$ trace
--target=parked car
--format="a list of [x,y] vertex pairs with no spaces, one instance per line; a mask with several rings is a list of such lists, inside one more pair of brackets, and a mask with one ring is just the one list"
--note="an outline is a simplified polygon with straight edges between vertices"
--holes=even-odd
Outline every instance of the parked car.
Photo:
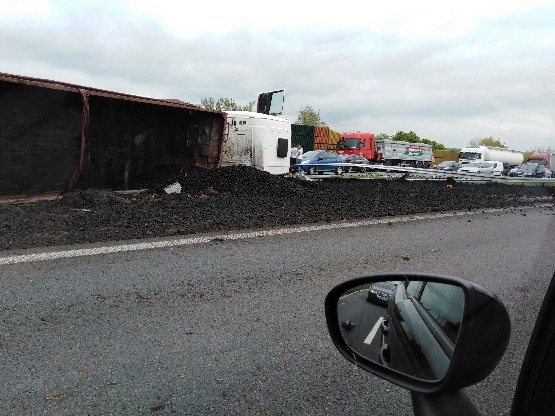
[[548,177],[547,174],[546,169],[543,165],[539,164],[529,163],[525,163],[516,168],[514,172],[510,172],[509,175],[513,177],[534,178],[541,178]]
[[461,166],[459,169],[459,172],[468,173],[477,173],[480,168],[482,168],[483,162],[471,162]]
[[369,287],[367,299],[370,302],[375,303],[388,304],[391,298],[392,299],[397,287],[398,282],[388,281],[373,283]]
[[302,171],[308,174],[321,174],[325,172],[333,172],[338,175],[341,175],[344,171],[344,167],[336,165],[343,163],[343,160],[336,152],[327,150],[312,150],[314,151],[309,151],[303,154],[300,164],[300,167]]
[[340,157],[344,163],[351,163],[355,165],[353,166],[343,168],[345,172],[366,172],[367,166],[371,164],[365,157],[361,155],[351,154],[341,154]]
[[465,164],[460,167],[459,172],[464,172],[477,174],[482,175],[488,175],[501,176],[503,172],[504,167],[502,162],[494,161],[488,161],[484,162],[472,162]]
[[458,171],[462,165],[456,161],[443,161],[435,167],[437,170],[448,171]]

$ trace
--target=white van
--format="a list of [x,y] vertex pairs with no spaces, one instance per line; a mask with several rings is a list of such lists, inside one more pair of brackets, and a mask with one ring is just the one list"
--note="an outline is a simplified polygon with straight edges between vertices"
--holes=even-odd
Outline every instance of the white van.
[[503,175],[504,167],[503,163],[499,161],[488,161],[484,162],[487,163],[491,165],[491,167],[483,171],[480,173],[491,174],[494,176],[501,176]]

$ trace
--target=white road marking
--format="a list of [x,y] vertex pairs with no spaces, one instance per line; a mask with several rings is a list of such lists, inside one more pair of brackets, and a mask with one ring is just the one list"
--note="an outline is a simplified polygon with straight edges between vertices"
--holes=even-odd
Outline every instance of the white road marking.
[[343,229],[384,224],[390,224],[462,216],[485,213],[503,212],[510,209],[491,208],[473,212],[456,212],[414,215],[349,222],[334,223],[319,225],[248,232],[241,232],[210,236],[163,240],[159,241],[118,245],[112,245],[90,248],[76,249],[48,252],[0,257],[0,266],[4,265],[69,258],[143,250],[191,245],[204,244],[214,241],[227,241],[301,233],[325,230]]
[[370,345],[371,345],[372,341],[374,338],[380,326],[384,319],[383,317],[380,317],[364,341],[365,344]]

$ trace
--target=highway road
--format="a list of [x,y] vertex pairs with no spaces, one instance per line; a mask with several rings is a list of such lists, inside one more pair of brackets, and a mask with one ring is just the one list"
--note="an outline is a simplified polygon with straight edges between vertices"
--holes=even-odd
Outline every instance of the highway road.
[[0,253],[0,415],[24,414],[70,415],[79,414],[215,414],[238,415],[283,414],[344,415],[350,414],[411,415],[410,393],[351,365],[337,353],[328,336],[323,313],[324,296],[334,285],[348,278],[378,271],[408,270],[458,275],[492,289],[508,307],[514,329],[508,349],[498,368],[486,380],[467,390],[484,414],[499,415],[508,413],[519,370],[538,309],[555,267],[555,224],[553,207],[483,211],[458,215],[417,216],[351,224],[347,223],[245,234],[196,236],[185,240],[160,240],[55,248]]

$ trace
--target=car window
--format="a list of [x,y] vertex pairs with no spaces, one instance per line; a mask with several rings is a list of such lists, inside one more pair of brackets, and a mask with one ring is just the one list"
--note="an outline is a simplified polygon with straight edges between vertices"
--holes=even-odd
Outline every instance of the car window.
[[442,283],[428,282],[424,287],[420,296],[419,302],[432,318],[444,332],[452,342],[456,342],[464,307],[464,293],[461,287]]
[[420,288],[421,282],[417,281],[411,281],[406,284],[406,290],[407,296],[416,297],[417,297],[419,286]]
[[309,151],[303,154],[303,158],[308,159],[312,159],[317,157],[320,152],[321,151]]

